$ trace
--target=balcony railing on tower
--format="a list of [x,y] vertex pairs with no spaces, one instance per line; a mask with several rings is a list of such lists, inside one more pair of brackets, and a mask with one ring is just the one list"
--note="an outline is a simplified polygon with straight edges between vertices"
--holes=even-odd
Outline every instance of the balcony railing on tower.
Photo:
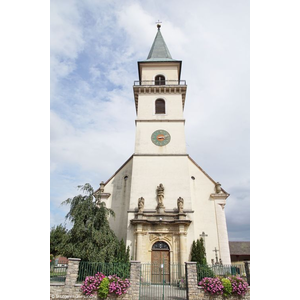
[[181,86],[185,86],[186,84],[186,80],[144,80],[142,81],[134,81],[134,86],[176,86],[180,85]]

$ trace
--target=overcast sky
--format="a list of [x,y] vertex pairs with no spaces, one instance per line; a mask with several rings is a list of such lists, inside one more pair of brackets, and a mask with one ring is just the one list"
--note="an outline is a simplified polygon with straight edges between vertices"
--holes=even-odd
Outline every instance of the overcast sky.
[[230,240],[250,240],[250,234],[250,119],[249,99],[250,95],[250,18],[249,1],[232,0],[144,1],[106,1],[102,0],[72,1],[51,0],[51,137],[51,226],[64,223],[68,207],[60,205],[62,201],[78,194],[77,186],[89,182],[96,189],[101,181],[105,181],[133,154],[135,138],[135,107],[132,87],[134,80],[138,80],[137,61],[146,59],[157,31],[155,21],[162,21],[161,32],[173,58],[182,61],[182,79],[187,81],[188,86],[185,109],[187,152],[208,175],[221,183],[223,188],[230,194],[225,209]]

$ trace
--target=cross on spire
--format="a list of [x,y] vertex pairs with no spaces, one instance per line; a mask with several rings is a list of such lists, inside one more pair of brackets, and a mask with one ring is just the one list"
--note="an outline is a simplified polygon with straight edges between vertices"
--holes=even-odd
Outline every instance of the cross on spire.
[[160,25],[162,22],[158,20],[156,23],[157,24],[157,28],[160,29],[161,25]]

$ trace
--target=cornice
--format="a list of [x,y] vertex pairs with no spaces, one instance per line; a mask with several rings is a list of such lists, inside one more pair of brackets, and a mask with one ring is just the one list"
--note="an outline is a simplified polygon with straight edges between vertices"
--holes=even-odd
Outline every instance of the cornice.
[[136,119],[135,121],[135,125],[138,122],[181,122],[185,123],[185,119]]
[[224,199],[224,200],[228,198],[229,194],[221,192],[222,193],[212,193],[210,196],[211,198],[215,200],[220,199],[220,200]]

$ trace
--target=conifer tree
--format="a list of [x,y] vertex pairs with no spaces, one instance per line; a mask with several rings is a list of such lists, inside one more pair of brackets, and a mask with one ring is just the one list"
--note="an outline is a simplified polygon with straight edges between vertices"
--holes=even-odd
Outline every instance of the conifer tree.
[[200,238],[200,241],[198,238],[197,241],[193,241],[191,252],[191,261],[194,261],[200,264],[201,265],[206,265],[207,263],[206,258],[206,254],[204,245],[203,238]]

